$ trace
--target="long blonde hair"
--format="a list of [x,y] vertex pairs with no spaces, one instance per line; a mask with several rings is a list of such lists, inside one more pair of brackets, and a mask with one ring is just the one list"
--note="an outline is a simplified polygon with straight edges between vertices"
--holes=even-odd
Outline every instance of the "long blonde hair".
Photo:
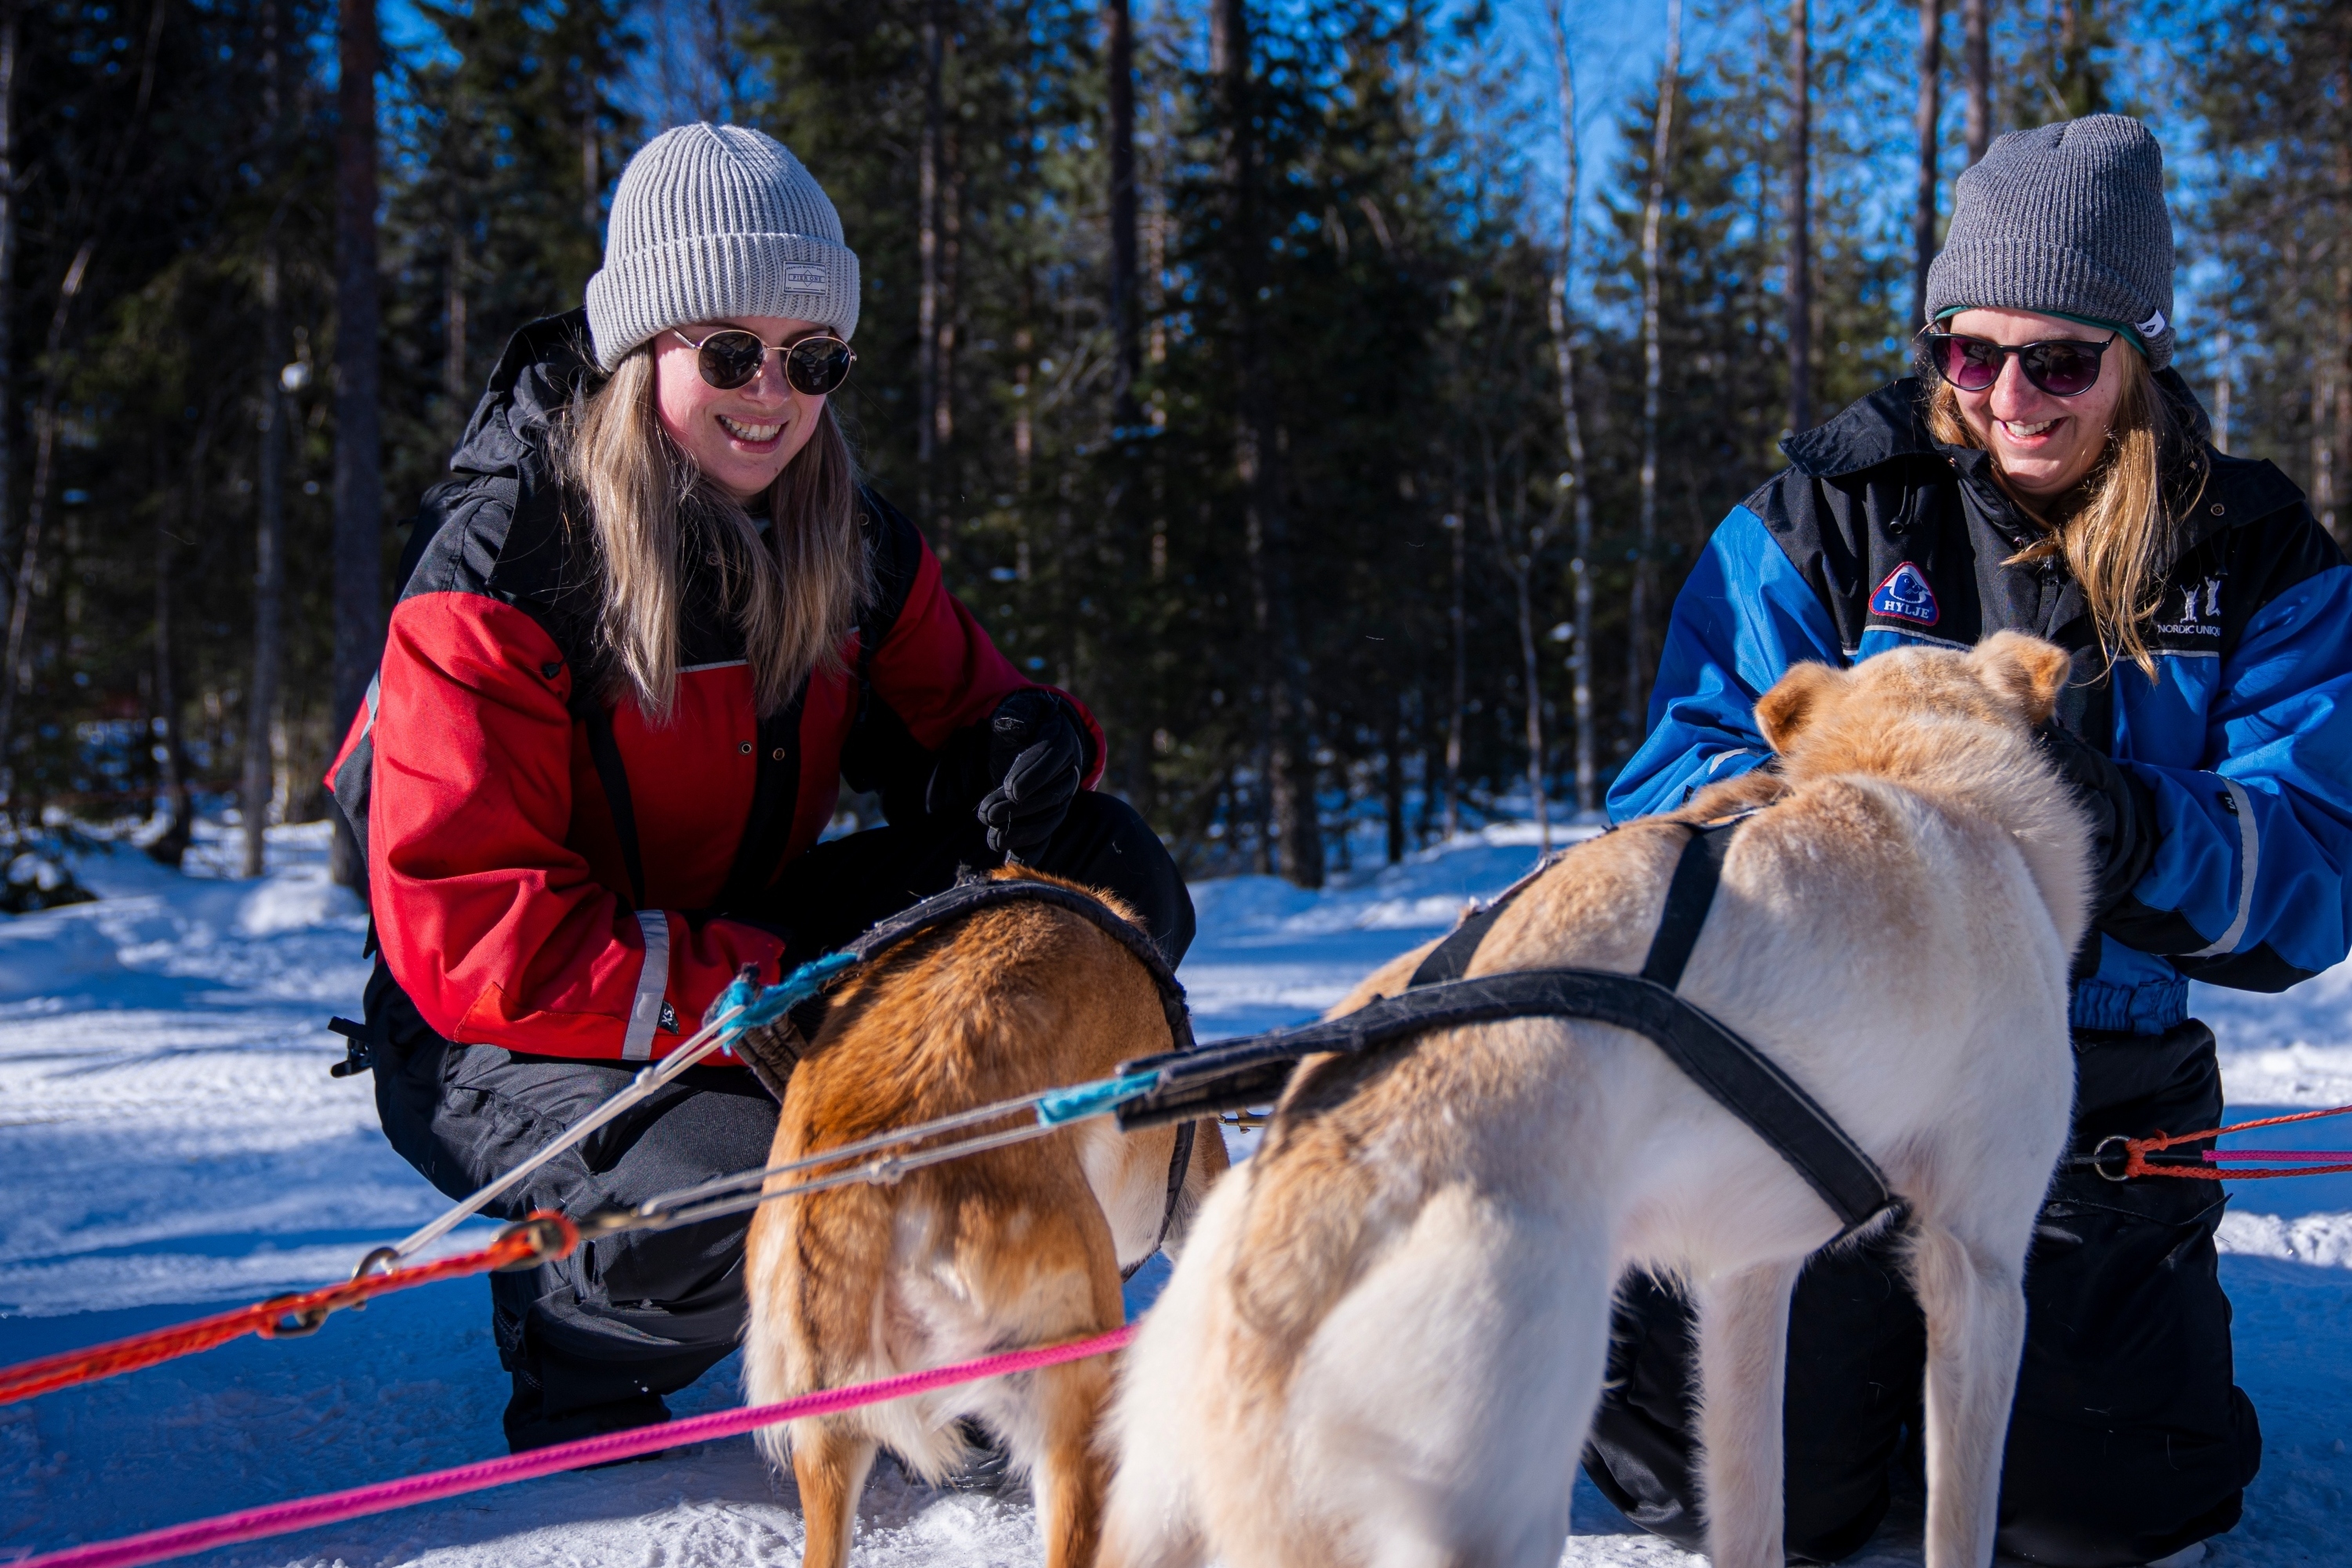
[[[2013,490],[2009,492],[2023,512],[2045,530],[2044,536],[2011,557],[2008,565],[2061,556],[2084,593],[2107,658],[2126,657],[2153,679],[2156,668],[2143,629],[2159,605],[2168,546],[2178,521],[2186,517],[2201,493],[2207,465],[2202,447],[2158,385],[2141,353],[2120,342],[2110,360],[2125,377],[2115,408],[2105,453],[2073,491],[2039,510]],[[1955,389],[1937,380],[1926,413],[1931,435],[1948,446],[1984,447],[1962,416]]]
[[679,669],[687,551],[701,552],[716,572],[719,601],[740,628],[760,713],[780,710],[808,674],[842,668],[842,644],[870,592],[870,570],[858,525],[856,463],[828,405],[806,444],[779,476],[769,494],[769,525],[763,531],[742,507],[712,485],[658,426],[652,352],[642,348],[629,355],[602,387],[576,397],[557,454],[572,498],[566,522],[592,541],[599,582],[598,634],[609,695],[632,695],[651,722],[665,723],[672,714]]

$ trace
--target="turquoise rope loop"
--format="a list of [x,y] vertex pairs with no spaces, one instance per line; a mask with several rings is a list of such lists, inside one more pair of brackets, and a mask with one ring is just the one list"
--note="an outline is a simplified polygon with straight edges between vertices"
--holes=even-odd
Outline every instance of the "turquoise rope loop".
[[758,988],[739,977],[714,1002],[706,1016],[713,1018],[725,1017],[732,1009],[737,1015],[719,1029],[721,1041],[730,1043],[750,1030],[774,1023],[794,1007],[816,995],[829,981],[859,962],[856,953],[845,951],[826,954],[798,968],[772,986]]
[[1052,1126],[1080,1121],[1107,1112],[1158,1086],[1159,1075],[1156,1071],[1132,1074],[1078,1085],[1045,1095],[1035,1106],[1038,1123]]

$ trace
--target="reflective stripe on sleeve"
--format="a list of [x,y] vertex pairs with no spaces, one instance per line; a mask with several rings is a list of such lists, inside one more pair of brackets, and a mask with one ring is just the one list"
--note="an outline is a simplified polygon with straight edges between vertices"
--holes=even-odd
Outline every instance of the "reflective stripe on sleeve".
[[2239,893],[2234,919],[2223,934],[2210,945],[2185,956],[2198,959],[2233,952],[2249,925],[2259,862],[2259,837],[2249,794],[2235,781],[2223,777],[2221,781],[2235,811],[2241,837],[2241,868]]
[[645,956],[623,1047],[622,1060],[633,1062],[650,1061],[654,1038],[662,1013],[669,966],[669,930],[666,912],[658,910],[638,910],[636,915],[645,941]]

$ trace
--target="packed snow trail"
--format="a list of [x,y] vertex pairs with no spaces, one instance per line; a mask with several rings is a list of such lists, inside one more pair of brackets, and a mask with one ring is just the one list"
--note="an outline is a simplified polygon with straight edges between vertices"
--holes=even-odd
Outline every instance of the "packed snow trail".
[[[360,1252],[412,1230],[443,1205],[377,1132],[370,1079],[328,1077],[343,1048],[324,1020],[359,1007],[364,916],[325,879],[323,831],[315,826],[273,832],[269,878],[232,880],[233,845],[208,828],[181,875],[127,849],[81,864],[101,901],[0,922],[0,1163],[10,1202],[0,1226],[0,1363],[62,1350],[345,1275]],[[464,1281],[385,1299],[301,1342],[246,1341],[200,1357],[0,1410],[0,1559],[497,1455],[504,1394],[479,1283]],[[2222,1268],[2236,1308],[2239,1376],[2263,1414],[2267,1454],[2242,1525],[2213,1544],[2211,1568],[2336,1562],[2352,1505],[2352,1176],[2235,1184]],[[643,1464],[551,1479],[194,1558],[209,1568],[325,1563],[486,1568],[541,1561],[698,1568],[796,1562],[801,1534],[794,1490],[739,1438]],[[1449,926],[1465,899],[1496,892],[1530,864],[1534,830],[1505,827],[1313,895],[1257,877],[1197,887],[1202,934],[1183,969],[1204,1040],[1303,1020],[1333,1002],[1376,963]],[[2352,1100],[2352,965],[2273,998],[2199,988],[2194,1005],[2221,1035],[2233,1118]],[[1034,1565],[1043,1554],[1026,1496],[932,1491],[882,1465],[863,1500],[856,1561],[870,1567]],[[1567,1564],[1696,1566],[1701,1561],[1635,1531],[1580,1479]],[[1882,1568],[1919,1563],[1916,1500],[1898,1510],[1858,1563]],[[732,1357],[670,1404],[682,1415],[738,1405],[740,1367]],[[2340,1146],[2352,1123],[2264,1131],[2267,1145]],[[1129,1289],[1139,1310],[1165,1276],[1156,1262]],[[495,1227],[471,1224],[446,1239],[451,1249],[479,1245]]]

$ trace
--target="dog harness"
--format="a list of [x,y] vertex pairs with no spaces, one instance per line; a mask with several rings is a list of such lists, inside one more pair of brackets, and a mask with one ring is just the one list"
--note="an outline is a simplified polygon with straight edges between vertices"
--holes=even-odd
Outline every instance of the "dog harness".
[[[839,950],[853,956],[860,968],[891,948],[986,910],[1019,903],[1044,903],[1079,915],[1120,943],[1145,970],[1159,992],[1174,1050],[1150,1058],[1154,1062],[1186,1058],[1196,1047],[1183,988],[1150,936],[1100,900],[1080,890],[1027,878],[998,879],[973,878],[922,900],[875,926]],[[1193,1151],[1196,1131],[1193,1121],[1186,1118],[1178,1128],[1171,1155],[1162,1216],[1149,1258],[1164,1243],[1180,1201]],[[756,1058],[748,1036],[737,1044],[739,1052],[780,1102],[790,1067]],[[803,1026],[803,1037],[814,1039],[814,1027]]]
[[1496,899],[1470,914],[1417,968],[1405,991],[1335,1019],[1122,1064],[1121,1073],[1158,1072],[1160,1083],[1117,1111],[1121,1129],[1131,1130],[1276,1100],[1300,1058],[1318,1052],[1360,1054],[1406,1042],[1434,1029],[1528,1017],[1584,1018],[1624,1028],[1647,1037],[1692,1081],[1762,1139],[1816,1192],[1840,1220],[1843,1237],[1871,1224],[1899,1203],[1876,1164],[1803,1089],[1757,1047],[1679,994],[1676,988],[1711,908],[1732,834],[1750,812],[1692,827],[1670,882],[1661,920],[1641,970],[1634,973],[1572,968],[1531,969],[1462,978],[1479,945],[1503,910],[1557,859],[1548,860]]

